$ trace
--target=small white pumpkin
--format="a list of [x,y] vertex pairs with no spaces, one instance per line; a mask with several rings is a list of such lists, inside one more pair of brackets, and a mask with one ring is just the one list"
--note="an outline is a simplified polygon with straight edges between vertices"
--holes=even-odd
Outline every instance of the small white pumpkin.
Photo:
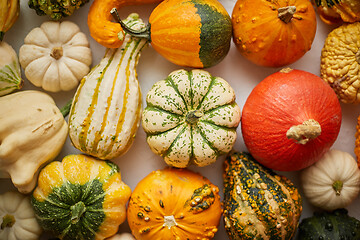
[[132,234],[128,233],[120,233],[122,234],[117,234],[113,236],[112,237],[107,239],[108,240],[136,240]]
[[354,158],[349,153],[336,150],[330,150],[317,162],[313,165],[305,169],[301,173],[301,178],[303,190],[305,195],[311,204],[320,208],[331,211],[340,208],[344,208],[350,204],[358,195],[360,192],[360,171]]
[[31,30],[25,38],[24,44],[19,51],[19,60],[22,67],[28,80],[37,87],[41,87],[45,90],[50,92],[67,91],[76,87],[81,79],[89,72],[92,61],[92,55],[88,40],[86,36],[75,23],[68,21],[61,22],[47,21],[40,26]]
[[30,203],[30,198],[17,192],[10,191],[0,195],[0,239],[9,240],[38,240],[42,232],[42,229],[39,225],[35,217],[34,211]]

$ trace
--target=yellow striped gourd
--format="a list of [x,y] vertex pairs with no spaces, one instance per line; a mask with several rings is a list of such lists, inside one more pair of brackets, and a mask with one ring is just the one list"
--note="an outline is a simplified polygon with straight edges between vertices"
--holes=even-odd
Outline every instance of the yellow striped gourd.
[[[75,94],[69,118],[69,135],[72,142],[75,147],[85,153],[101,159],[111,159],[121,155],[127,151],[131,145],[139,125],[141,110],[141,93],[139,84],[137,78],[136,67],[141,50],[147,45],[147,40],[142,39],[126,35],[126,39],[121,47],[117,49],[107,49],[104,58],[90,72],[81,82]],[[125,23],[133,29],[141,29],[146,26],[137,14],[130,14]]]

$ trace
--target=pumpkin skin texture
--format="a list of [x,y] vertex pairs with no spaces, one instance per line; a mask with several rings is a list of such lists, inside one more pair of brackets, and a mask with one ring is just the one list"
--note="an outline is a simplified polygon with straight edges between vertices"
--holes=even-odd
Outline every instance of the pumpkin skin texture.
[[[74,146],[81,151],[85,153],[101,159],[112,159],[126,153],[131,146],[136,134],[139,125],[142,110],[141,91],[137,78],[136,67],[142,50],[147,44],[147,40],[134,37],[127,35],[121,48],[115,49],[107,49],[104,57],[81,82],[75,94],[69,117],[69,136]],[[130,14],[125,22],[131,25],[134,29],[146,27],[138,14]]]
[[152,12],[149,19],[151,40],[151,44],[154,49],[165,58],[176,65],[195,68],[205,68],[213,66],[220,62],[228,53],[230,47],[232,27],[230,17],[225,8],[217,0],[166,0],[159,4]]
[[355,159],[348,153],[333,149],[325,153],[321,159],[301,172],[301,180],[304,193],[310,203],[317,207],[330,211],[340,208],[345,208],[353,201],[356,199],[360,192],[360,171],[357,166]]
[[357,0],[314,0],[315,4],[316,4],[318,13],[321,20],[327,24],[336,24],[345,22],[352,23],[360,20],[360,2]]
[[235,100],[235,95],[234,91],[231,87],[224,79],[217,77],[212,77],[207,71],[196,69],[198,70],[187,71],[182,69],[173,72],[164,80],[159,81],[155,83],[148,93],[146,98],[147,106],[143,112],[142,119],[142,125],[144,130],[147,134],[147,142],[153,152],[163,157],[165,161],[168,165],[180,168],[184,168],[191,164],[202,167],[211,164],[216,161],[217,157],[230,151],[236,140],[236,129],[240,121],[240,109]]
[[234,152],[225,159],[224,166],[224,203],[224,215],[225,229],[228,235],[231,240],[285,240],[292,239],[296,231],[298,223],[302,210],[302,202],[301,197],[293,183],[285,177],[277,175],[270,170],[265,168],[255,161],[250,154],[243,152]]
[[355,23],[345,24],[340,26],[329,33],[325,41],[321,54],[321,63],[320,68],[321,78],[331,86],[337,95],[341,102],[348,104],[360,104],[360,98],[360,38],[359,34],[360,28],[360,22]]
[[265,166],[272,169],[282,171],[294,171],[302,169],[311,165],[321,158],[324,153],[332,146],[336,139],[340,129],[342,117],[340,104],[334,92],[322,79],[315,75],[305,71],[288,69],[284,69],[269,76],[259,83],[252,91],[246,101],[243,110],[241,125],[244,142],[250,152],[255,159]]
[[40,224],[46,231],[50,231],[56,236],[64,240],[78,240],[82,239],[93,240],[104,239],[116,234],[118,227],[126,218],[126,204],[131,194],[131,190],[126,184],[121,181],[121,176],[118,168],[114,163],[107,161],[100,161],[88,156],[87,155],[68,155],[61,162],[55,161],[47,165],[40,173],[38,180],[38,185],[32,195],[32,205],[35,211],[36,216]]
[[281,67],[292,63],[298,60],[310,49],[316,33],[316,14],[310,1],[308,0],[295,0],[290,2],[287,0],[272,1],[268,0],[238,0],[234,6],[232,14],[233,40],[237,48],[244,57],[257,65],[269,67]]
[[185,239],[192,240],[201,239],[203,240],[212,239],[217,231],[222,212],[218,187],[214,185],[207,179],[199,174],[186,169],[166,168],[163,170],[158,170],[152,172],[138,183],[133,192],[129,201],[127,212],[127,219],[132,233],[137,240],[170,239]]

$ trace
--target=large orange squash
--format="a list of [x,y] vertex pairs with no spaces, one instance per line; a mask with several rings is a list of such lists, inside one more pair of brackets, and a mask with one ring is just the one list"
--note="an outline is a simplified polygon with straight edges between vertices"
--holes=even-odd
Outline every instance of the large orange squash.
[[129,202],[127,211],[128,217],[127,219],[133,235],[138,240],[205,240],[212,239],[217,231],[222,212],[218,187],[214,185],[207,179],[199,174],[186,169],[166,168],[167,169],[155,171],[151,173],[138,183],[132,194]]
[[275,1],[265,0],[238,0],[234,7],[232,15],[233,33],[233,40],[241,54],[248,59],[258,65],[270,67],[280,67],[295,62],[305,54],[310,49],[315,36],[316,28],[316,15],[313,6],[309,0],[279,0]]

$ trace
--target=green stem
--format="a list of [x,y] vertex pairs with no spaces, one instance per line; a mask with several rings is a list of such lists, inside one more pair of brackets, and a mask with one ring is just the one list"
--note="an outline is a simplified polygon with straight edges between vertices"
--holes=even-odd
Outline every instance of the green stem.
[[132,36],[140,38],[145,38],[149,40],[149,42],[151,38],[150,33],[150,25],[147,25],[145,29],[141,30],[135,30],[128,27],[127,26],[120,18],[120,17],[116,8],[113,8],[110,12],[114,19],[120,24],[124,31],[131,35]]
[[9,228],[13,226],[16,220],[15,219],[13,215],[5,214],[7,215],[3,216],[3,221],[0,227],[1,229],[2,230],[6,228],[6,227],[10,227]]
[[83,214],[85,213],[86,209],[86,207],[84,203],[81,201],[70,207],[71,213],[71,220],[72,224],[76,224],[80,219]]
[[343,182],[338,180],[336,181],[332,184],[332,186],[333,188],[336,193],[337,196],[340,196],[342,188],[343,188]]
[[62,114],[64,118],[69,114],[72,104],[73,99],[70,99],[60,110],[60,111]]
[[201,111],[197,110],[192,110],[194,111],[189,111],[186,116],[186,122],[190,123],[191,124],[195,124],[199,121],[197,120],[203,116],[203,113]]

